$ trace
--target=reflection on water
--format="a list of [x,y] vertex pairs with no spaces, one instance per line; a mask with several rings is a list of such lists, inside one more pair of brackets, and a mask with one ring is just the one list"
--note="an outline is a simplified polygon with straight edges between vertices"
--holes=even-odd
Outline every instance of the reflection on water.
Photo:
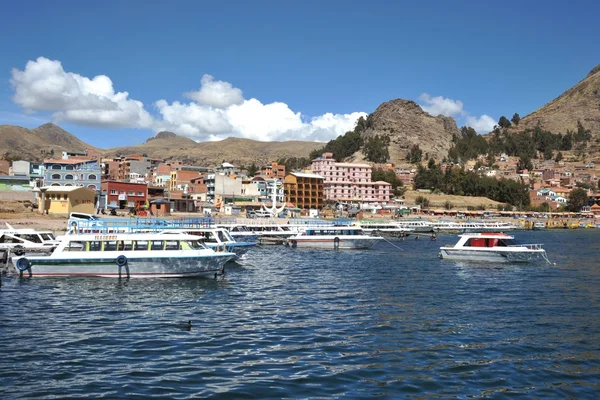
[[[558,265],[485,265],[442,261],[437,258],[438,247],[455,238],[441,235],[437,242],[427,240],[394,242],[401,250],[381,242],[368,251],[316,251],[275,246],[256,249],[237,265],[230,266],[224,279],[20,279],[5,276],[0,298],[0,398],[125,397],[135,393],[142,397],[196,398],[214,396],[275,398],[290,397],[501,397],[593,397],[599,390],[600,301],[598,291],[600,280],[597,257],[600,231],[517,232],[524,242],[544,242],[550,259]],[[191,328],[181,329],[191,319]]]

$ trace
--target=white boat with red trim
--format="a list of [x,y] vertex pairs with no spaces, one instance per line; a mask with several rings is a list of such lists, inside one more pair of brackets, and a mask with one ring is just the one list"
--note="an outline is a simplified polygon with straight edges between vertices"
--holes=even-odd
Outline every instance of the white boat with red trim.
[[370,248],[378,241],[384,239],[380,236],[365,234],[362,228],[354,227],[348,227],[322,226],[320,227],[308,227],[301,233],[288,239],[287,241],[290,247],[297,248],[343,249],[363,249]]
[[178,277],[215,276],[224,273],[224,264],[236,255],[227,251],[216,252],[202,244],[198,237],[186,234],[177,234],[165,235],[158,233],[143,233],[127,234],[117,233],[96,235],[88,234],[63,236],[61,241],[53,252],[44,256],[12,257],[11,259],[17,270],[22,273],[27,271],[30,276],[43,277],[66,276],[131,277]]
[[514,240],[514,236],[508,235],[504,233],[473,233],[458,235],[460,240],[453,246],[447,246],[441,247],[439,255],[441,259],[472,261],[495,262],[521,262],[548,261],[546,253],[541,244],[519,244]]

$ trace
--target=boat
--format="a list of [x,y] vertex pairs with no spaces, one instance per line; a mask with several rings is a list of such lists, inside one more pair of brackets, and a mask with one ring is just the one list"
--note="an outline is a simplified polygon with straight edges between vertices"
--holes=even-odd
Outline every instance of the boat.
[[535,221],[533,224],[532,229],[535,230],[545,230],[546,228],[546,223],[543,221]]
[[417,219],[419,220],[398,220],[397,222],[398,226],[410,229],[417,233],[430,233],[434,231],[432,223],[429,221],[423,220]]
[[366,249],[371,247],[378,241],[383,239],[381,236],[369,235],[362,229],[357,227],[308,227],[303,232],[291,237],[287,240],[289,246],[293,248],[305,248],[336,249]]
[[363,229],[366,234],[376,234],[385,237],[395,238],[402,237],[400,238],[408,237],[413,231],[413,229],[408,228],[400,226],[393,222],[360,221],[355,223],[354,225]]
[[201,240],[204,245],[214,250],[223,250],[234,253],[239,257],[246,253],[247,251],[256,246],[256,242],[246,242],[236,241],[225,228],[205,228],[173,229],[169,228],[162,231],[161,234],[172,234],[183,233],[195,236],[197,239]]
[[214,225],[219,228],[223,228],[227,229],[229,233],[236,241],[245,242],[256,242],[258,238],[258,235],[248,229],[247,225],[243,224],[231,223],[218,223]]
[[17,255],[22,255],[28,252],[39,251],[49,251],[56,247],[59,243],[54,235],[54,233],[50,231],[39,231],[29,228],[20,228],[16,229],[7,223],[7,229],[0,230],[0,252],[5,252],[9,251]]
[[489,221],[471,221],[467,222],[445,221],[439,221],[431,223],[435,232],[446,233],[473,233],[496,232],[502,231],[503,232],[515,230],[515,226],[507,222]]
[[457,243],[453,246],[448,245],[440,248],[439,256],[443,259],[471,261],[498,262],[529,262],[543,260],[547,260],[546,253],[541,244],[519,244],[514,240],[514,236],[508,235],[504,233],[470,233],[460,235]]
[[191,277],[224,274],[224,264],[235,256],[234,253],[223,251],[217,252],[204,246],[196,236],[184,234],[175,234],[167,236],[159,233],[140,233],[130,234],[116,233],[114,234],[73,234],[64,236],[54,251],[44,256],[19,256],[11,258],[12,263],[20,273],[28,271],[30,276],[43,277],[69,276],[128,277],[136,278],[145,277]]

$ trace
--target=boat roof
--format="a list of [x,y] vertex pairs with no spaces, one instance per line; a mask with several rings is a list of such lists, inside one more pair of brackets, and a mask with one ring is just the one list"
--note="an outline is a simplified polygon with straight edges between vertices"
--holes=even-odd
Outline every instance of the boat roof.
[[510,239],[514,239],[514,236],[509,235],[502,232],[486,232],[484,233],[467,233],[459,235],[457,236],[462,237],[468,237],[487,238],[499,238]]
[[65,235],[63,238],[68,238],[69,241],[118,240],[184,240],[198,240],[197,236],[189,234],[176,232],[169,232],[168,236],[159,232],[157,233],[120,233],[78,234]]

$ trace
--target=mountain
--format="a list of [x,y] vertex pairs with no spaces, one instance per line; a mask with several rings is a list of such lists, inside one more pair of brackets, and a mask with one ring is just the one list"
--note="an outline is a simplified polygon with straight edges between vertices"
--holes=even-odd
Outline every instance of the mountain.
[[238,165],[249,165],[253,163],[260,165],[265,165],[269,162],[282,158],[297,157],[307,157],[313,149],[322,147],[324,143],[300,141],[270,142],[263,142],[247,139],[230,137],[221,141],[205,142],[198,143],[188,138],[177,135],[175,133],[163,131],[148,139],[145,143],[134,146],[121,147],[109,149],[104,152],[105,156],[127,155],[134,154],[145,154],[149,157],[171,160],[177,160],[198,165],[213,166],[225,161]]
[[89,148],[94,148],[51,122],[34,129],[29,129],[12,125],[0,125],[0,156],[13,159],[23,159],[33,161],[39,161],[50,157],[51,150],[56,157],[60,156],[60,151],[75,151],[82,152]]
[[[452,144],[452,136],[461,134],[454,119],[450,117],[440,116],[435,117],[422,110],[420,106],[412,100],[395,99],[381,104],[367,119],[363,137],[367,138],[374,135],[387,135],[391,139],[388,147],[390,162],[398,165],[407,164],[406,157],[411,147],[418,145],[422,152],[424,158],[426,154],[439,160],[446,157]],[[365,156],[358,154],[353,158],[358,161]]]
[[580,121],[584,128],[590,130],[593,137],[600,138],[600,64],[592,69],[584,79],[555,99],[528,115],[522,118],[517,126],[511,127],[516,130],[522,130],[528,128],[533,128],[539,123],[541,127],[554,133],[566,133],[566,130],[577,131],[577,122]]

